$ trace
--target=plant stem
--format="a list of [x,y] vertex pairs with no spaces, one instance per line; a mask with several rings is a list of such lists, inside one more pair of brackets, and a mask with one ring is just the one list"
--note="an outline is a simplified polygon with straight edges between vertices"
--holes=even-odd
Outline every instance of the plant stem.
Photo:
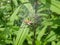
[[[37,1],[39,0],[34,0],[34,5],[35,11],[35,15],[37,15],[37,8],[38,2]],[[37,45],[35,44],[36,36],[36,26],[34,26],[34,38],[32,44],[33,45]],[[35,25],[34,23],[33,25]]]

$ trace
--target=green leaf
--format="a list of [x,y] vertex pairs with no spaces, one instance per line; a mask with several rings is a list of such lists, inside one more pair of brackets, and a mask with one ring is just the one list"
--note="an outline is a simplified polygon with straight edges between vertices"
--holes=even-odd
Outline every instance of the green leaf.
[[46,0],[40,0],[41,3],[46,4]]
[[17,0],[12,0],[16,7],[17,5],[18,7],[18,3]]
[[25,39],[28,34],[29,30],[29,28],[27,28],[28,26],[23,24],[20,26],[22,26],[18,32],[17,37],[14,43],[14,45],[22,45]]
[[53,40],[52,45],[56,45],[56,44]]
[[60,14],[60,2],[58,1],[56,1],[52,0],[51,3],[51,7],[50,8],[52,12],[56,12],[56,13]]
[[56,45],[60,45],[60,41],[56,43],[58,44]]
[[28,42],[28,44],[32,44],[32,40],[31,36],[33,35],[33,32],[30,32],[30,34],[28,34],[26,38]]
[[14,21],[15,19],[16,21],[17,16],[18,11],[19,12],[21,6],[20,6],[17,8],[16,9],[13,13],[10,18],[10,24],[13,25]]
[[6,29],[4,28],[0,28],[0,31],[4,31]]
[[41,41],[36,40],[36,45],[41,45]]
[[24,5],[28,10],[31,15],[35,14],[34,13],[34,10],[31,4],[30,2],[29,4],[29,0],[20,0],[22,4],[23,2]]
[[49,42],[52,41],[56,40],[56,35],[52,30],[49,35],[46,37],[45,41]]
[[55,24],[60,25],[60,20],[59,22],[60,18],[58,18],[54,20],[51,21]]
[[22,3],[29,2],[29,0],[20,0]]
[[47,26],[45,26],[39,33],[37,37],[37,40],[40,41],[42,37],[45,33]]
[[51,8],[49,9],[53,12],[57,12],[56,13],[60,14],[60,1],[54,0],[41,0],[42,3],[46,5],[46,7]]

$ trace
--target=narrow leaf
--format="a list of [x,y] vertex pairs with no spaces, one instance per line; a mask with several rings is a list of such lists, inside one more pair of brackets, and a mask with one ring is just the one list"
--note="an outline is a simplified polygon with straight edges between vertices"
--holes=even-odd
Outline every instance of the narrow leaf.
[[45,33],[47,26],[45,26],[39,33],[37,39],[37,40],[41,40],[42,37]]

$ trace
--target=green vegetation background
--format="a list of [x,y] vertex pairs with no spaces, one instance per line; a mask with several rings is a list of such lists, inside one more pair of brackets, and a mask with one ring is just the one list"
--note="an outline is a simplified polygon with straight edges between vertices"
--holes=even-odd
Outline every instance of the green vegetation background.
[[[33,33],[34,35],[33,31],[36,30],[36,37],[35,44],[38,45],[60,45],[60,0],[38,0],[37,15],[35,15],[34,10],[35,12],[34,5],[34,1],[36,0],[0,0],[0,45],[32,45],[33,37],[34,36]],[[29,24],[32,23],[34,24]],[[35,28],[33,27],[36,26]]]

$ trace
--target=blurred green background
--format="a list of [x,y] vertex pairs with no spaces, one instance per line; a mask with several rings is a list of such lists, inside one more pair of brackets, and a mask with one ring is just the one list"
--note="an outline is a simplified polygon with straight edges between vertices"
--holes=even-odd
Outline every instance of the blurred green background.
[[37,3],[38,3],[37,6],[37,12],[35,15],[35,10],[34,6],[36,6],[34,4],[35,0],[0,0],[0,45],[32,45],[34,37],[34,29],[36,32],[35,31],[36,35],[35,45],[60,45],[60,0],[38,0]]

